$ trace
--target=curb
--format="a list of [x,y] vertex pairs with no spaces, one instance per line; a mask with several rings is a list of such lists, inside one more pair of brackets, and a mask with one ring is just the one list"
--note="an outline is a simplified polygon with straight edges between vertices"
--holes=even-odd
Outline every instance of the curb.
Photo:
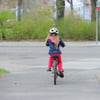
[[[39,47],[44,46],[45,46],[45,42],[28,42],[25,41],[21,42],[0,42],[0,47],[28,47],[41,46]],[[100,46],[100,42],[99,41],[97,45],[95,41],[87,41],[85,42],[65,42],[66,47],[74,47],[81,46],[81,47],[83,46],[88,47],[86,46],[95,47],[99,47]]]

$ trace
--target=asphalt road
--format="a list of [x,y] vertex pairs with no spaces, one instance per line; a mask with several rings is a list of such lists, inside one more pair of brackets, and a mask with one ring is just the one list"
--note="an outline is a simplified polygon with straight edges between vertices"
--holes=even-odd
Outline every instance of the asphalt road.
[[53,85],[53,80],[52,73],[50,72],[46,72],[48,61],[48,48],[43,46],[22,46],[24,47],[18,46],[0,46],[0,67],[8,69],[11,73],[7,74],[4,78],[0,79],[0,100],[99,100],[100,98],[100,47],[98,46],[70,46],[63,49],[61,49],[63,54],[62,55],[63,64],[65,77],[62,79],[58,77],[56,86]]

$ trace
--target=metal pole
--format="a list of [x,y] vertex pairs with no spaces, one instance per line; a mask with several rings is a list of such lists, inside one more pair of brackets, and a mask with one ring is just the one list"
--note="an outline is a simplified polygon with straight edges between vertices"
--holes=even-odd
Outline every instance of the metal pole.
[[98,44],[98,12],[96,8],[96,44]]
[[56,25],[57,13],[56,0],[52,0],[52,4],[53,2],[52,7],[52,13],[53,11],[52,15],[54,22],[53,27],[56,27]]
[[53,0],[53,6],[52,7],[53,15],[52,15],[54,20],[56,20],[57,16],[57,11],[56,4],[56,0]]
[[83,17],[85,20],[85,1],[83,0]]

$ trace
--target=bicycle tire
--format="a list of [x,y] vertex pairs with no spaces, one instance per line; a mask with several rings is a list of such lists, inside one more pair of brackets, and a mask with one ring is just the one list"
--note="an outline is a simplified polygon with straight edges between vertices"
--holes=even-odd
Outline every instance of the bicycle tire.
[[54,85],[56,85],[57,74],[56,69],[55,67],[54,72]]
[[54,61],[54,85],[56,85],[57,73],[57,63],[58,62]]

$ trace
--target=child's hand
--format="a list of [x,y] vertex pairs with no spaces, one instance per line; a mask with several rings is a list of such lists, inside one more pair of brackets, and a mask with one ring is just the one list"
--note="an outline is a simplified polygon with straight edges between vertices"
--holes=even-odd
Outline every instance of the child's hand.
[[50,33],[48,33],[48,39],[50,37]]
[[47,33],[47,38],[45,40],[46,44],[47,42],[47,41],[50,37],[50,33]]

